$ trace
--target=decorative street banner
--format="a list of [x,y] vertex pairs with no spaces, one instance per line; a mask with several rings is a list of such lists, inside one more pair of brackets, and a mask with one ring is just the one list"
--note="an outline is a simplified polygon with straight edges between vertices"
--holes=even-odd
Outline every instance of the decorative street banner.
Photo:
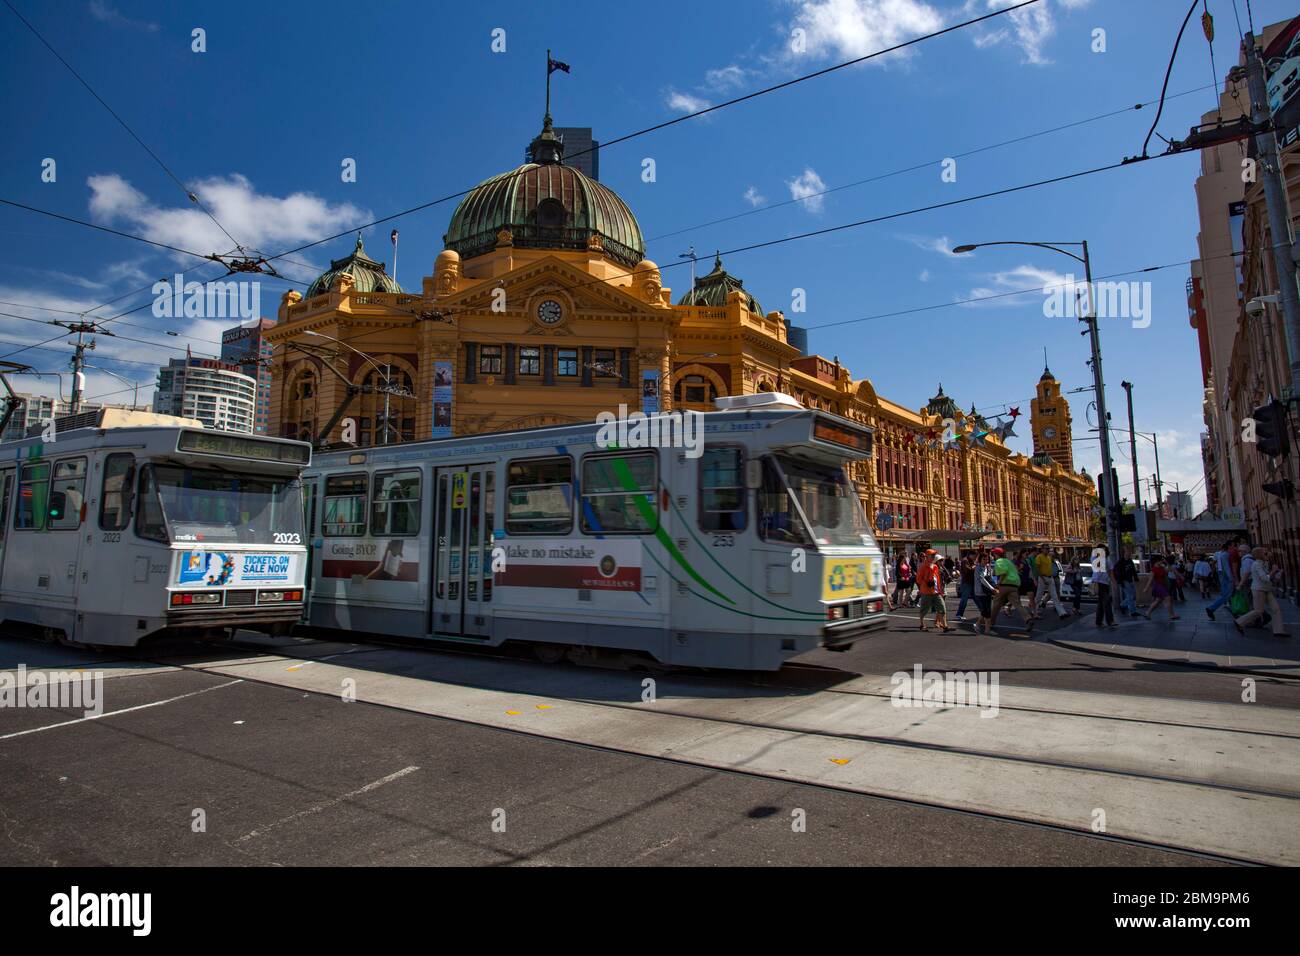
[[224,552],[198,550],[181,553],[177,578],[178,585],[197,585],[210,586],[288,583],[294,571],[295,556],[287,554]]
[[602,590],[640,591],[642,575],[642,544],[636,540],[621,539],[582,541],[567,539],[530,539],[504,543],[506,554],[505,570],[495,573],[494,583],[499,586]]
[[647,414],[654,414],[660,411],[661,405],[659,392],[660,380],[660,372],[656,369],[642,369],[641,410]]
[[448,361],[435,361],[434,369],[432,438],[443,438],[452,436],[453,370],[453,364]]

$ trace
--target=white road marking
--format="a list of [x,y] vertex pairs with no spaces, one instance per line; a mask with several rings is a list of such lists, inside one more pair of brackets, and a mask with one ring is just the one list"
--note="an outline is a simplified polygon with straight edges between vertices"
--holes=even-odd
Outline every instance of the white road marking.
[[272,823],[260,829],[256,829],[237,839],[235,843],[241,843],[264,834],[270,830],[333,807],[349,799],[369,792],[403,777],[420,769],[416,766],[409,766],[401,770],[383,777],[364,786],[318,805],[297,812]]
[[11,733],[0,736],[0,740],[5,740],[44,731],[78,724],[88,721],[100,719],[159,706],[195,696],[243,682],[241,678],[222,684],[162,700],[104,713]]

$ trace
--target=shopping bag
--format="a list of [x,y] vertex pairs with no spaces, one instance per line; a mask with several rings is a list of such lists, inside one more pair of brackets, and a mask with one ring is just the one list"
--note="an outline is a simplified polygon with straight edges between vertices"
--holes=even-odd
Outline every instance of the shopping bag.
[[1251,608],[1251,601],[1246,591],[1239,589],[1230,597],[1229,606],[1231,612],[1234,617],[1239,617],[1249,612]]

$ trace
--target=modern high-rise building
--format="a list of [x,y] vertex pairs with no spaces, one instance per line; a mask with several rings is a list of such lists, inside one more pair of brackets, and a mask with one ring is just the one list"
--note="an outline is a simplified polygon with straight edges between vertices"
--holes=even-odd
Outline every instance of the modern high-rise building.
[[[554,131],[563,145],[566,165],[576,168],[591,180],[599,181],[599,143],[593,139],[591,127],[553,127]],[[531,146],[525,152],[525,161],[533,162]]]
[[168,365],[159,370],[153,410],[158,413],[198,419],[208,428],[249,433],[253,431],[258,387],[256,379],[241,372],[238,366],[213,360],[189,357],[184,359],[171,359]]
[[238,367],[243,373],[252,377],[257,381],[257,394],[253,430],[257,433],[266,433],[270,406],[271,371],[269,359],[273,346],[264,336],[265,331],[275,326],[274,319],[261,318],[234,328],[225,330],[222,335],[221,361]]

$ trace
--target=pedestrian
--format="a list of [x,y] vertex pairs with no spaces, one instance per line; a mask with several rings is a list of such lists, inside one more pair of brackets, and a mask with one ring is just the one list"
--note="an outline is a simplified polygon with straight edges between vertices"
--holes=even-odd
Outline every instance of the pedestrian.
[[1244,627],[1263,617],[1266,613],[1271,616],[1272,634],[1276,637],[1287,637],[1288,633],[1282,615],[1275,591],[1282,577],[1281,567],[1273,562],[1271,553],[1267,548],[1258,547],[1253,550],[1250,566],[1250,584],[1252,599],[1252,610],[1233,621],[1239,634],[1244,634]]
[[934,549],[930,549],[925,552],[923,561],[917,573],[917,583],[920,595],[919,602],[919,630],[927,631],[925,620],[928,613],[934,613],[936,627],[945,633],[954,629],[948,625],[946,618],[946,609],[943,597],[943,579],[942,566]]
[[1136,617],[1139,612],[1137,604],[1137,571],[1133,559],[1121,548],[1119,559],[1115,564],[1114,584],[1119,587],[1121,611],[1131,617]]
[[991,575],[991,557],[987,552],[981,551],[975,561],[972,573],[972,596],[979,610],[979,620],[972,626],[975,631],[986,633],[991,625],[991,610],[992,598],[998,588]]
[[1213,563],[1218,579],[1221,595],[1205,608],[1206,613],[1210,620],[1215,620],[1215,612],[1230,601],[1235,591],[1236,578],[1233,573],[1232,567],[1234,563],[1233,555],[1235,541],[1231,539],[1226,541],[1219,551],[1215,553]]
[[1174,609],[1174,600],[1170,582],[1170,570],[1163,555],[1155,555],[1152,562],[1152,584],[1151,589],[1152,601],[1144,615],[1148,620],[1152,620],[1153,611],[1162,605],[1167,608],[1170,620],[1178,620],[1179,616]]
[[1096,554],[1100,561],[1094,562],[1092,580],[1096,590],[1097,604],[1095,619],[1095,626],[1099,628],[1103,625],[1103,617],[1108,627],[1116,628],[1113,603],[1111,595],[1112,569],[1112,564],[1105,548],[1098,548]]
[[1211,567],[1203,553],[1197,557],[1193,567],[1193,576],[1194,586],[1199,592],[1204,600],[1209,598]]
[[[1034,574],[1033,566],[1029,559],[1029,550],[1017,552],[1016,568],[1020,583],[1018,587],[1017,598],[1018,603],[1022,602],[1027,595],[1032,595],[1035,589]],[[1038,609],[1031,597],[1029,607],[1029,612],[1031,619],[1039,618]]]
[[1080,572],[1078,562],[1072,553],[1064,571],[1064,585],[1070,589],[1073,612],[1076,615],[1080,614],[1081,597],[1083,586],[1083,576]]
[[966,552],[962,557],[959,569],[959,575],[958,594],[960,599],[955,617],[956,621],[965,621],[964,614],[969,600],[974,597],[976,561],[974,555],[970,552]]
[[1036,612],[1045,594],[1060,619],[1070,616],[1063,606],[1057,589],[1056,580],[1057,567],[1049,547],[1044,545],[1033,559],[1036,581],[1034,604]]
[[896,585],[894,595],[894,607],[906,607],[912,605],[912,589],[915,583],[913,571],[908,555],[904,553],[899,559],[896,569]]
[[1006,557],[1004,549],[995,547],[991,554],[995,557],[993,571],[996,576],[996,592],[992,598],[990,609],[983,633],[987,634],[991,628],[996,627],[998,615],[1003,607],[1012,607],[1020,616],[1027,629],[1033,630],[1033,616],[1027,618],[1019,598],[1021,583],[1020,575],[1015,563]]

